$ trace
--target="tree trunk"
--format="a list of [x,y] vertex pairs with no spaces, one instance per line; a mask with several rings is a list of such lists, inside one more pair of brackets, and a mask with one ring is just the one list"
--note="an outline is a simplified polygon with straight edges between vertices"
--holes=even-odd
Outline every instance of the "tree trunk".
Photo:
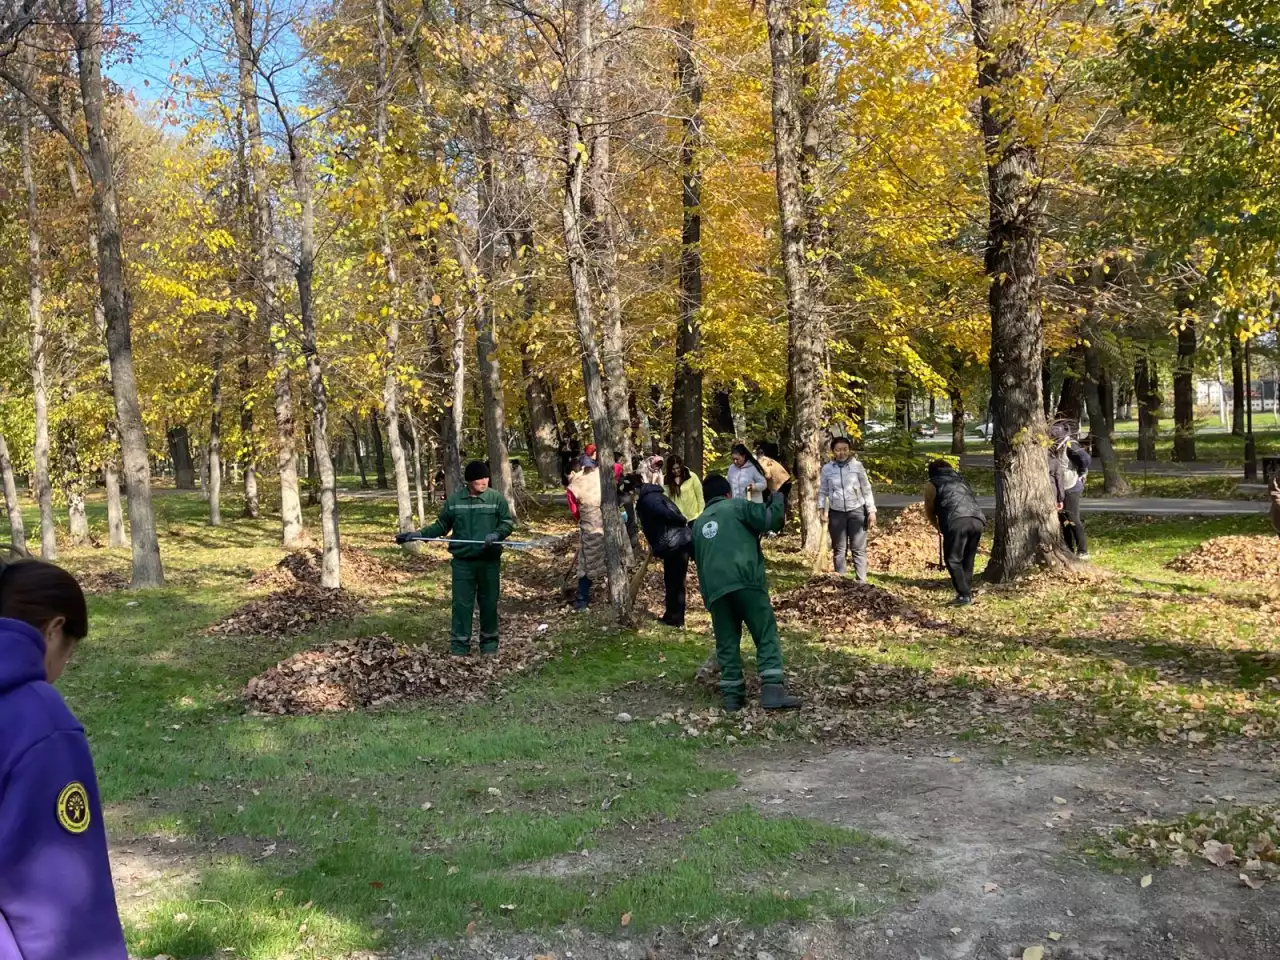
[[[525,386],[526,411],[529,421],[532,449],[538,475],[544,484],[554,487],[559,481],[559,462],[558,455],[560,439],[551,387],[545,378],[537,372],[535,354],[527,338],[521,346],[521,373]],[[509,233],[510,254],[513,264],[517,265],[533,248],[535,238],[531,230],[526,229]],[[527,329],[538,309],[537,291],[530,277],[521,277],[523,318]]]
[[1236,436],[1245,436],[1245,390],[1243,360],[1243,352],[1239,338],[1233,330],[1230,336],[1232,379],[1232,402],[1231,435]]
[[223,354],[220,346],[215,352],[210,393],[211,412],[210,421],[210,431],[207,449],[209,510],[209,525],[218,526],[222,525],[220,502],[222,479],[222,409],[223,405],[222,388],[222,374]]
[[[586,131],[588,105],[583,91],[584,77],[571,77],[565,87],[564,157],[566,164],[562,209],[565,252],[574,301],[574,311],[580,349],[585,394],[596,444],[601,482],[606,561],[610,601],[619,618],[626,616],[628,582],[623,565],[628,543],[618,507],[616,487],[612,468],[614,435],[608,403],[601,378],[600,351],[596,333],[596,311],[584,232],[584,194],[588,160],[580,146],[591,138]],[[570,0],[572,23],[564,34],[565,62],[571,69],[593,56],[592,20],[593,4],[588,0]]]
[[1137,461],[1155,461],[1161,409],[1161,399],[1158,381],[1158,369],[1154,359],[1141,355],[1135,362],[1134,382],[1138,408],[1138,432]]
[[62,486],[68,509],[68,540],[72,546],[83,546],[89,543],[90,537],[86,511],[86,485],[83,467],[79,457],[77,433],[72,423],[64,421],[61,430],[61,452],[59,468],[62,476]]
[[[622,455],[624,462],[630,462],[632,453],[630,437],[627,429],[629,388],[625,364],[625,347],[615,225],[613,217],[610,124],[599,119],[608,115],[606,45],[601,43],[583,49],[588,76],[577,92],[587,114],[593,120],[583,130],[588,151],[582,207],[587,222],[583,233],[585,245],[592,256],[592,271],[600,288],[602,307],[599,343],[611,437],[610,450]],[[600,460],[602,474],[612,461]],[[583,7],[584,15],[597,16],[587,7]]]
[[417,521],[419,529],[425,525],[425,510],[421,443],[417,420],[412,411],[408,411],[407,416],[411,437],[417,512]]
[[44,318],[37,188],[34,177],[31,138],[31,110],[24,105],[20,111],[20,148],[22,173],[27,202],[27,247],[28,311],[30,327],[30,360],[34,407],[34,464],[35,492],[40,514],[41,556],[48,561],[56,560],[57,546],[50,474],[49,412],[46,376],[46,334]]
[[380,419],[375,411],[371,411],[369,417],[373,442],[376,480],[377,489],[388,489],[388,483],[385,465],[385,456]]
[[1186,316],[1177,336],[1177,360],[1174,375],[1174,407],[1175,429],[1173,448],[1173,461],[1178,462],[1192,462],[1196,460],[1194,392],[1194,365],[1197,346],[1195,318]]
[[1044,411],[1040,372],[1044,347],[1039,292],[1040,240],[1043,201],[1039,186],[1039,158],[1019,126],[1016,93],[1028,60],[1015,28],[1020,6],[1018,0],[972,0],[972,18],[978,58],[978,79],[989,204],[989,219],[984,268],[990,284],[991,347],[990,356],[996,496],[994,543],[986,578],[998,582],[1011,581],[1037,562],[1066,564],[1046,458]]
[[369,489],[369,485],[366,472],[357,418],[353,415],[348,420],[348,424],[351,431],[354,455],[360,478],[360,489]]
[[965,453],[964,415],[965,411],[962,390],[954,384],[949,386],[948,393],[951,409],[952,422],[951,429],[951,443],[950,452],[954,455],[959,456]]
[[1052,398],[1053,394],[1052,387],[1052,360],[1047,350],[1042,348],[1040,373],[1042,388],[1042,403],[1044,415],[1046,419],[1051,416],[1053,409]]
[[898,370],[895,374],[895,424],[897,428],[905,432],[911,429],[911,408],[912,394],[910,382],[902,372]]
[[[289,149],[291,172],[299,206],[299,257],[295,276],[299,297],[299,315],[302,338],[302,351],[306,367],[311,401],[311,446],[318,472],[322,537],[322,563],[321,586],[336,590],[341,586],[339,513],[335,470],[329,445],[328,424],[328,400],[323,366],[318,351],[312,286],[315,260],[314,207],[310,176],[301,142],[295,132],[290,130],[282,117]],[[312,476],[313,489],[317,478]]]
[[176,489],[187,490],[196,489],[194,462],[192,458],[189,431],[184,424],[167,430],[173,470]]
[[694,54],[695,25],[686,6],[685,15],[677,27],[676,62],[680,96],[683,102],[682,133],[679,158],[682,192],[682,216],[674,386],[672,400],[671,447],[700,476],[705,455],[703,431],[703,376],[699,362],[703,292],[701,237],[702,150],[703,146],[702,118],[703,78]]
[[1081,346],[1074,346],[1068,354],[1056,412],[1056,419],[1068,421],[1072,424],[1072,429],[1078,429],[1083,414],[1085,398],[1085,385],[1082,368],[1084,360],[1083,355],[1085,349]]
[[262,135],[256,72],[258,51],[252,5],[246,0],[227,0],[237,47],[240,104],[245,118],[247,150],[246,166],[252,210],[251,229],[254,258],[254,300],[258,321],[266,330],[274,376],[274,405],[277,470],[281,488],[282,544],[287,549],[294,549],[301,545],[304,533],[298,476],[291,368],[277,309],[278,264],[274,246],[273,217],[270,202],[266,151]]
[[10,528],[10,544],[16,552],[24,556],[28,555],[24,522],[12,463],[6,439],[3,434],[0,434],[0,476],[3,482],[5,501]]
[[803,549],[813,555],[819,551],[820,527],[817,506],[818,481],[820,464],[819,433],[822,404],[819,363],[821,352],[820,321],[813,306],[805,248],[807,228],[801,185],[800,154],[802,149],[797,84],[797,53],[793,44],[791,0],[765,0],[772,71],[771,78],[772,122],[775,152],[775,177],[779,208],[782,258],[788,311],[788,358],[789,388],[792,404],[792,456],[796,470],[796,481]]
[[1129,485],[1121,469],[1114,447],[1112,423],[1106,415],[1104,380],[1101,352],[1099,344],[1100,338],[1095,330],[1088,333],[1088,345],[1085,349],[1083,391],[1090,422],[1090,437],[1093,443],[1093,455],[1102,462],[1104,481],[1104,492],[1109,496],[1124,496],[1130,492]]
[[[247,349],[241,359],[239,384],[241,392],[240,415],[241,448],[238,458],[241,466],[244,501],[243,517],[258,520],[260,510],[256,458],[257,445],[254,434],[253,411],[251,396],[253,384],[252,365]],[[247,339],[250,325],[246,316],[243,330]]]
[[514,518],[517,506],[512,484],[512,472],[507,448],[505,398],[497,349],[497,305],[495,301],[503,230],[507,219],[494,163],[492,138],[487,112],[480,109],[477,120],[480,172],[477,194],[479,213],[479,241],[478,262],[481,288],[476,311],[476,351],[482,396],[483,420],[492,487],[505,497]]
[[382,173],[387,134],[387,111],[392,89],[387,23],[386,0],[375,0],[375,15],[377,58],[377,74],[375,127],[379,192],[379,240],[390,299],[385,337],[386,366],[384,376],[383,399],[396,493],[398,532],[410,532],[414,529],[410,487],[400,422],[400,394],[397,375],[400,344],[399,277],[392,246],[386,208],[392,201]]
[[118,461],[114,451],[119,447],[119,434],[113,419],[107,426],[106,441],[110,450],[104,463],[103,469],[108,528],[108,546],[113,549],[126,547],[126,538],[124,524],[124,514],[121,498],[121,486]]
[[452,389],[449,404],[451,448],[453,453],[457,458],[457,482],[460,487],[462,482],[466,387],[465,368],[465,341],[466,319],[464,310],[457,308],[452,322],[451,357]]

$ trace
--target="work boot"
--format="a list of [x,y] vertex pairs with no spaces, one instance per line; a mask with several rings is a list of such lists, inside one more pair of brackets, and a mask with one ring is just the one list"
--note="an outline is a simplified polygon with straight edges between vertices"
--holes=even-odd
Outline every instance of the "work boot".
[[971,596],[962,594],[958,594],[950,603],[950,605],[958,607],[971,605],[972,601]]
[[733,693],[724,693],[722,696],[723,708],[726,713],[735,713],[743,710],[746,704],[745,695],[739,692]]
[[762,684],[760,696],[760,704],[763,709],[770,710],[780,710],[797,709],[802,705],[800,699],[786,693],[785,685],[781,683]]

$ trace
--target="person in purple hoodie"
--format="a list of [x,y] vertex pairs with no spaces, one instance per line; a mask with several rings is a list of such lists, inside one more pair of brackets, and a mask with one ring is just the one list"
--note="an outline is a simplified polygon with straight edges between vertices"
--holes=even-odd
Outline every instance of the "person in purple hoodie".
[[116,904],[95,771],[84,730],[51,684],[60,676],[78,641],[88,633],[86,601],[77,580],[61,568],[38,560],[24,559],[0,565],[0,960],[126,960],[127,954]]

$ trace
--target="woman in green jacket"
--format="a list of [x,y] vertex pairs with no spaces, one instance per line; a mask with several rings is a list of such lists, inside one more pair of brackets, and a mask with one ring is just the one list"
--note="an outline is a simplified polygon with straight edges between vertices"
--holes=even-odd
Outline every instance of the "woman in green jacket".
[[668,460],[665,478],[666,493],[687,520],[692,521],[700,515],[705,507],[702,485],[698,477],[690,472],[681,457],[673,455]]

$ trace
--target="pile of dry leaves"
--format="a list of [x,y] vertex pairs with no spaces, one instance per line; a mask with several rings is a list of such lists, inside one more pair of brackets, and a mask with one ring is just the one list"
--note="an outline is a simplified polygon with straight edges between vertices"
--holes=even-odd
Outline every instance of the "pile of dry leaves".
[[837,575],[815,576],[798,587],[780,594],[773,600],[778,622],[822,631],[827,638],[836,640],[845,639],[844,633],[863,631],[870,626],[896,633],[912,633],[923,627],[942,628],[947,625],[932,620],[906,604],[892,593],[875,586]]
[[1192,550],[1175,558],[1167,564],[1168,568],[1180,572],[1215,579],[1246,582],[1280,582],[1280,539],[1273,535],[1261,536],[1236,535],[1213,538],[1202,543]]
[[513,639],[505,639],[499,656],[456,658],[435,646],[408,646],[386,635],[341,640],[318,649],[300,652],[250,680],[243,695],[252,709],[273,714],[306,714],[380,707],[411,700],[431,699],[474,700],[504,677],[531,670],[552,656],[553,645],[542,638],[546,626],[529,622],[503,623]]
[[919,574],[939,564],[939,542],[938,533],[926,518],[923,503],[909,505],[880,533],[871,537],[868,544],[868,564],[870,569],[877,572],[899,574]]
[[344,590],[330,590],[317,585],[299,582],[261,598],[250,601],[208,628],[210,634],[233,636],[286,636],[309,632],[328,623],[350,620],[360,613],[362,605],[358,599]]
[[76,578],[85,594],[100,595],[127,589],[130,585],[130,577],[123,573],[112,570],[105,570],[78,574]]
[[[341,574],[344,587],[375,593],[386,589],[387,585],[405,581],[414,575],[410,567],[426,568],[438,560],[426,554],[406,555],[403,565],[390,562],[374,554],[355,548],[346,548],[341,553]],[[254,585],[287,588],[297,584],[320,586],[322,570],[322,555],[319,549],[312,547],[291,552],[274,565],[258,572],[251,580]]]

